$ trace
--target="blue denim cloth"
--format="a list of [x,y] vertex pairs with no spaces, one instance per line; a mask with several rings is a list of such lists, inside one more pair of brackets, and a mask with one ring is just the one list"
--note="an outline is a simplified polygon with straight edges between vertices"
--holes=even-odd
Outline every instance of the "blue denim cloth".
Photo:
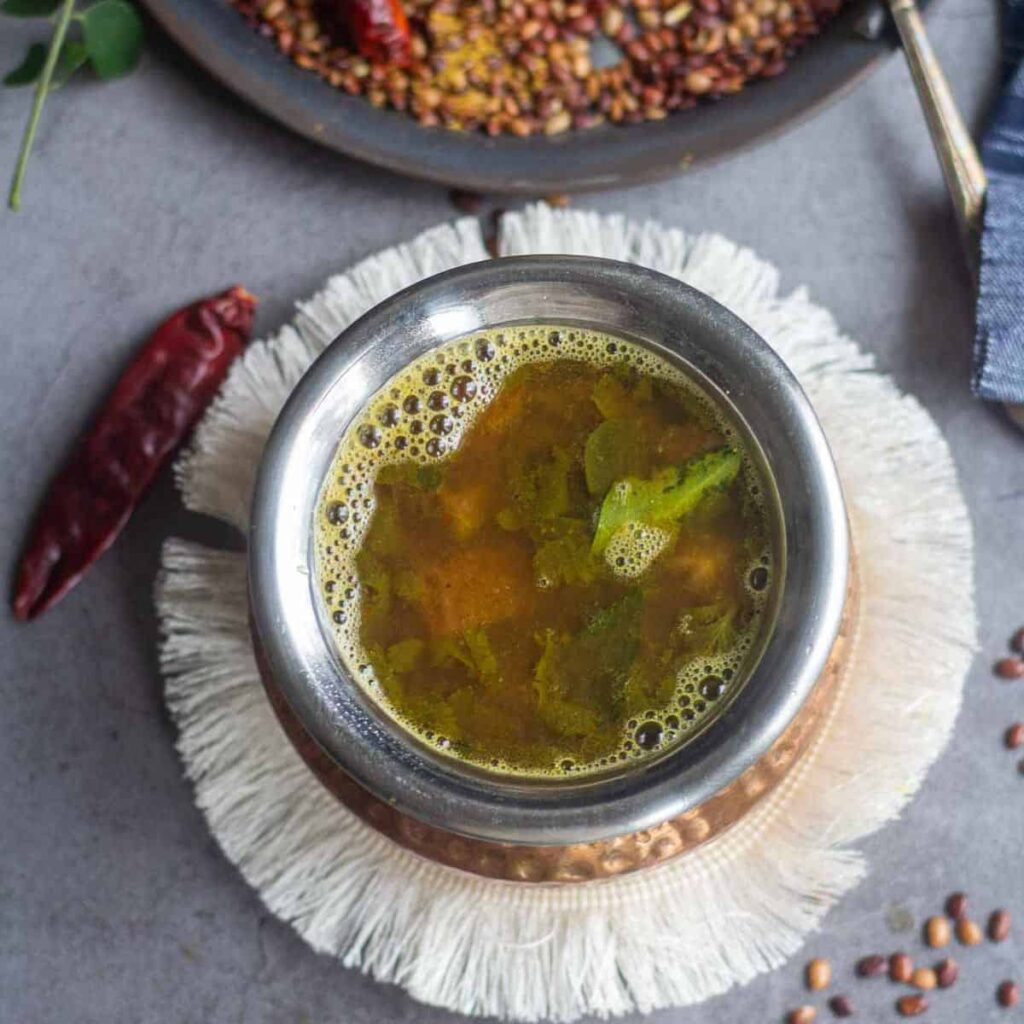
[[988,184],[982,244],[973,383],[975,392],[983,398],[1024,404],[1024,0],[1005,0],[1003,25],[1004,90],[982,144],[982,159],[988,176]]

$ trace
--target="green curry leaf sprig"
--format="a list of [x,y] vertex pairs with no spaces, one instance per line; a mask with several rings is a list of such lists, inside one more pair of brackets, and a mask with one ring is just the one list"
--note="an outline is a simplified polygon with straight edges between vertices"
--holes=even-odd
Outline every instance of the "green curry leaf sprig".
[[[8,198],[8,205],[13,211],[20,208],[22,186],[44,103],[49,93],[67,82],[76,71],[87,65],[103,80],[113,79],[131,72],[138,62],[142,44],[142,22],[136,9],[125,0],[99,0],[82,10],[76,10],[76,0],[1,0],[0,14],[12,17],[46,19],[53,25],[49,44],[37,42],[30,45],[22,61],[3,78],[3,85],[10,87],[35,85],[34,97],[18,156]],[[76,27],[79,37],[72,37],[71,33]]]

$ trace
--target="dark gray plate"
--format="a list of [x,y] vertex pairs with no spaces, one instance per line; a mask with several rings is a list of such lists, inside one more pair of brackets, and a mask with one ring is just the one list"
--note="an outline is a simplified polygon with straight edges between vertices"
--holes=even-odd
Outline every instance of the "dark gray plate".
[[295,131],[346,154],[406,174],[472,190],[536,195],[618,187],[664,178],[708,162],[767,137],[804,118],[852,86],[892,46],[888,33],[870,40],[862,29],[882,13],[863,3],[853,3],[774,80],[758,82],[738,95],[651,123],[603,127],[556,136],[524,139],[424,128],[408,115],[376,108],[327,85],[314,74],[300,70],[267,39],[256,34],[224,0],[144,0],[148,8],[169,34],[199,63],[239,95]]

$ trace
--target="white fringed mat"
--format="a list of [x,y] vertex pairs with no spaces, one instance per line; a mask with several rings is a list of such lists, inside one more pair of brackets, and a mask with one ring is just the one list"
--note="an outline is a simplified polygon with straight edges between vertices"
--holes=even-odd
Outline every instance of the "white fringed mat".
[[[421,1001],[468,1013],[531,1021],[615,1014],[699,1002],[783,963],[867,869],[856,842],[899,814],[950,737],[975,641],[972,534],[948,449],[934,422],[915,399],[903,395],[801,290],[780,297],[776,269],[718,235],[689,236],[657,225],[539,206],[503,218],[501,253],[578,253],[630,260],[682,279],[728,306],[771,343],[807,389],[833,448],[850,507],[863,590],[859,638],[840,701],[820,744],[779,790],[724,836],[655,870],[601,882],[552,888],[488,881],[422,860],[372,831],[328,794],[288,744],[261,687],[247,633],[244,556],[176,541],[166,543],[158,595],[167,701],[180,733],[178,747],[198,803],[222,849],[274,914],[289,922],[314,949],[404,989]],[[378,301],[425,276],[487,257],[477,222],[463,220],[376,255],[330,280],[276,336],[248,348],[177,469],[186,504],[246,530],[250,492],[261,450],[278,410],[310,362],[336,334]]]

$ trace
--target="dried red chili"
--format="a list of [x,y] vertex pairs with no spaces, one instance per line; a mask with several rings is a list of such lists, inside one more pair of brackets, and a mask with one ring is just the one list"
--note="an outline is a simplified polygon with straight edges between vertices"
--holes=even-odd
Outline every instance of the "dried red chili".
[[408,63],[411,56],[411,31],[401,0],[338,0],[343,21],[352,36],[352,40],[361,55],[369,61],[386,62],[400,66]]
[[39,512],[19,566],[13,601],[14,615],[23,620],[38,616],[72,588],[91,564],[111,545],[158,471],[218,391],[228,369],[249,338],[256,299],[238,285],[221,294],[191,304],[163,322],[121,376],[84,439],[60,474],[55,478]]

